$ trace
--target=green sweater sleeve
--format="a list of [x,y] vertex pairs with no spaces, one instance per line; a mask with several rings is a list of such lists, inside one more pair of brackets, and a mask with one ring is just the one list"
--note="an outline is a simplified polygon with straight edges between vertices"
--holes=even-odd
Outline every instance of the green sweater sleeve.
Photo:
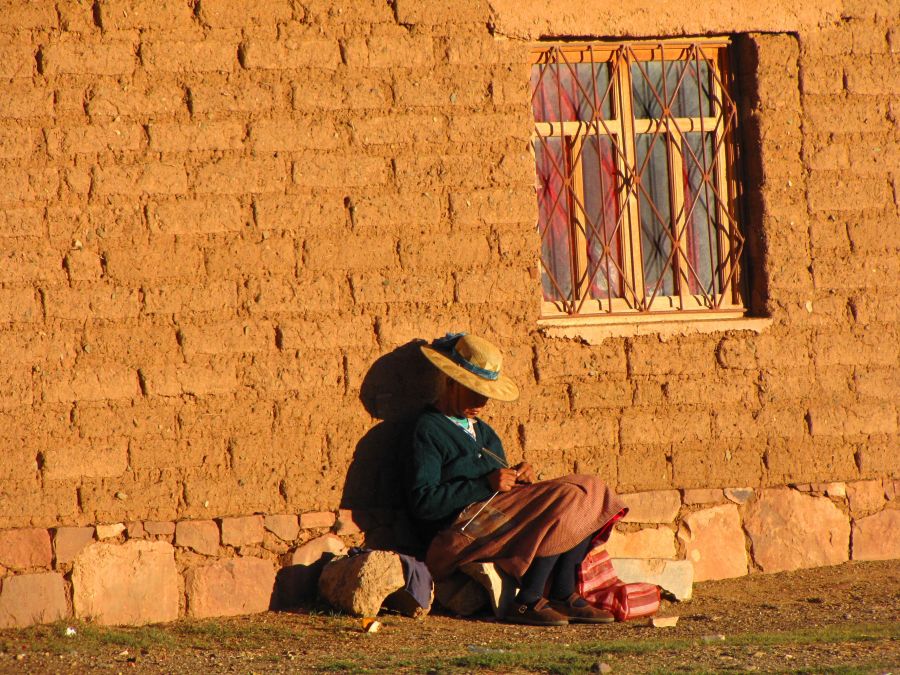
[[477,461],[472,457],[460,456],[454,457],[453,441],[434,427],[417,428],[414,436],[409,489],[409,502],[413,517],[426,521],[436,521],[452,515],[471,503],[488,498],[492,492],[486,476],[497,467],[491,462]]

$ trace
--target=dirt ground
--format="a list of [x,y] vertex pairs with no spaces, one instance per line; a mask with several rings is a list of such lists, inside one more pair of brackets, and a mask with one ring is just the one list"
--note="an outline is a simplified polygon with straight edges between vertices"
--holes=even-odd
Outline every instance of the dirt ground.
[[[844,564],[840,566],[697,584],[693,601],[664,604],[660,615],[681,617],[674,628],[652,628],[646,620],[612,625],[536,628],[507,625],[486,617],[472,620],[436,614],[417,620],[391,615],[379,617],[384,627],[374,635],[363,632],[360,620],[313,608],[213,621],[183,621],[168,625],[137,628],[107,628],[75,623],[0,631],[0,672],[59,673],[103,672],[188,673],[217,672],[260,673],[313,672],[480,672],[485,673],[532,672],[570,673],[591,672],[705,672],[900,673],[900,561]],[[66,628],[74,628],[76,634],[67,636]]]

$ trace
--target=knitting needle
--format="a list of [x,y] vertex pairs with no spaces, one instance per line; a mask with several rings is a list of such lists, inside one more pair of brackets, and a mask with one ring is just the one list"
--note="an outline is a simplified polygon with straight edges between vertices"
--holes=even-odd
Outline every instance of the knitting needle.
[[[460,531],[464,531],[474,520],[488,505],[499,493],[499,489],[491,495],[491,496],[467,522],[467,523],[460,528]],[[499,462],[503,468],[509,468],[507,462],[497,455],[483,446],[482,451],[486,453]],[[520,472],[516,471],[516,476],[517,478]]]

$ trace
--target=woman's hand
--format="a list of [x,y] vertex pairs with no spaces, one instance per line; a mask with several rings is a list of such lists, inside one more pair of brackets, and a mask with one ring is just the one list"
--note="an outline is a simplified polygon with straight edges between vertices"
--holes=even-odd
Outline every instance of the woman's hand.
[[510,491],[515,484],[517,479],[517,473],[515,469],[503,468],[499,468],[487,474],[488,481],[492,490],[499,492],[505,492]]
[[512,468],[517,472],[517,482],[520,483],[530,484],[536,482],[536,476],[533,468],[528,462],[521,462]]

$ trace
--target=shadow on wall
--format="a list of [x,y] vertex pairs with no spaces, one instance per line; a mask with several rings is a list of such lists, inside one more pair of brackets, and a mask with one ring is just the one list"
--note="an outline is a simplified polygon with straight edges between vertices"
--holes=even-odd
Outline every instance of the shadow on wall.
[[379,548],[410,549],[417,544],[410,540],[408,523],[394,517],[394,512],[405,509],[404,468],[410,448],[413,426],[418,415],[431,400],[434,389],[436,371],[418,349],[426,340],[416,339],[377,359],[368,370],[361,385],[360,400],[369,414],[380,421],[358,441],[345,481],[340,508],[364,512],[368,515],[384,514],[385,519],[366,531],[366,545]]

